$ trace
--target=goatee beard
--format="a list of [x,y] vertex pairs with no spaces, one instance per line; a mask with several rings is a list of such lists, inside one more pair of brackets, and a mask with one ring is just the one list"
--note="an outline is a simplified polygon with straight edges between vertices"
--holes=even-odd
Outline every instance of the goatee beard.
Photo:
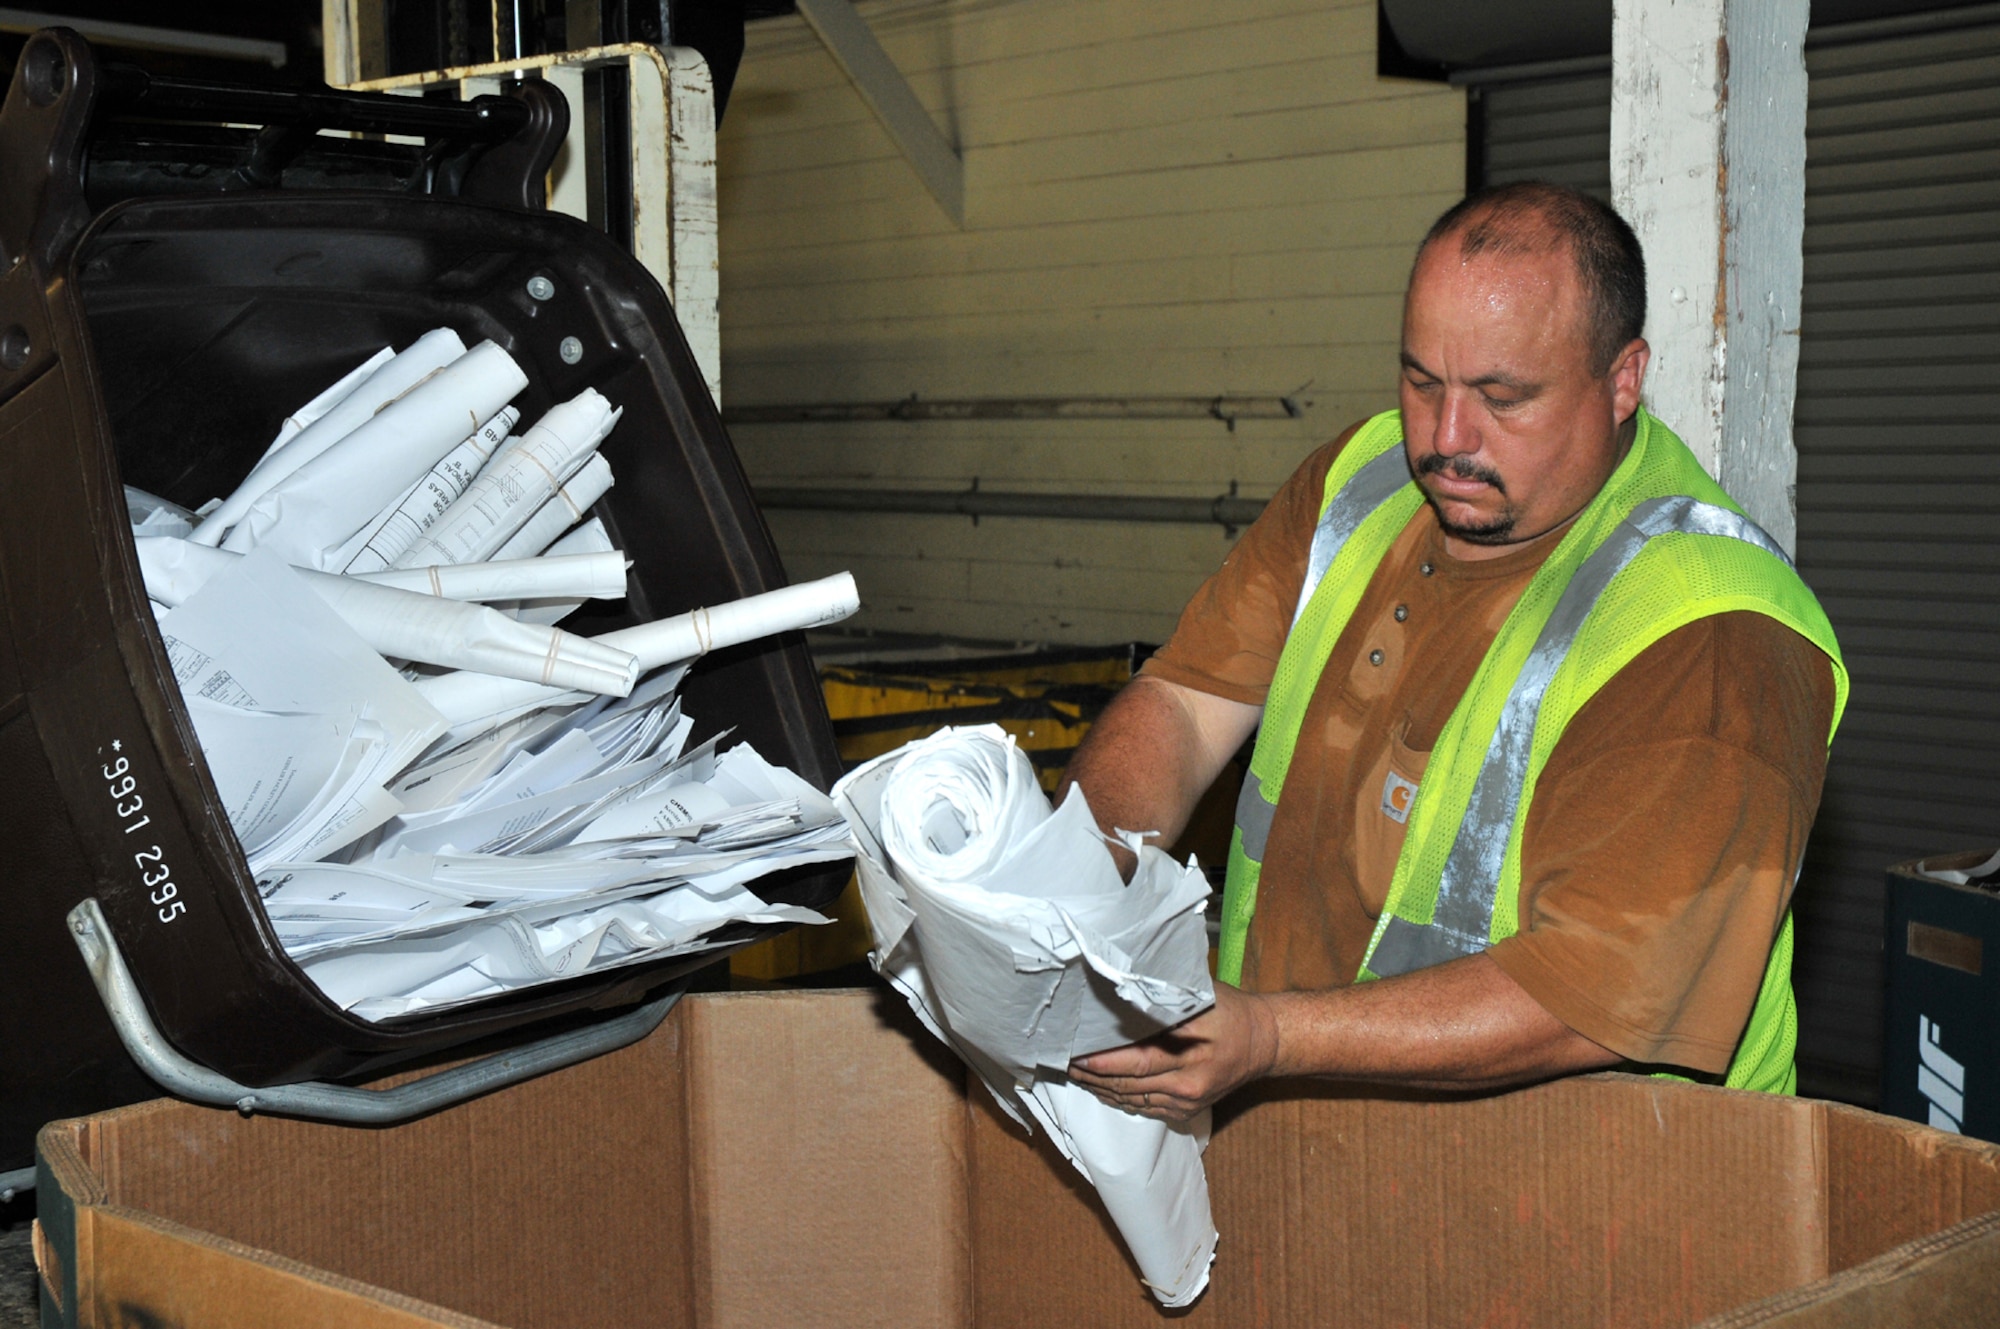
[[[1503,545],[1511,542],[1517,516],[1510,506],[1503,506],[1500,512],[1488,520],[1475,524],[1455,523],[1445,515],[1442,504],[1432,501],[1441,529],[1450,537],[1477,545]],[[1504,498],[1506,494],[1505,482],[1497,472],[1462,457],[1449,458],[1431,452],[1419,459],[1414,468],[1419,476],[1447,473],[1456,478],[1483,482]]]
[[1517,517],[1510,511],[1505,511],[1489,521],[1474,525],[1456,523],[1447,518],[1437,506],[1433,504],[1440,527],[1447,536],[1475,545],[1497,546],[1511,543]]

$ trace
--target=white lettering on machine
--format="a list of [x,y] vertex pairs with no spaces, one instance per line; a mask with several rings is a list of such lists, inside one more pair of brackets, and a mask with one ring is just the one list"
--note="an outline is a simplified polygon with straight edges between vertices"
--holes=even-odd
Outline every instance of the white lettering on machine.
[[919,1018],[981,1077],[1002,1109],[1024,1126],[1037,1122],[1098,1192],[1155,1298],[1168,1308],[1189,1305],[1206,1285],[1217,1239],[1202,1162],[1209,1117],[1183,1128],[1111,1108],[1066,1078],[1072,1059],[1141,1039],[1179,1023],[1214,1004],[1203,907],[1210,890],[1201,871],[1131,837],[1139,868],[1126,885],[1078,787],[1052,813],[1029,760],[996,725],[944,730],[860,767],[835,786],[834,796],[854,833],[859,885],[874,937],[873,965],[904,995]]
[[596,450],[621,413],[593,389],[554,407],[517,439],[515,397],[528,380],[504,349],[435,330],[397,355],[386,348],[293,414],[236,492],[194,514],[128,486],[127,500],[146,589],[210,771],[279,941],[330,1000],[364,1019],[380,1019],[630,962],[696,953],[728,922],[826,922],[812,910],[762,900],[748,883],[783,868],[848,859],[847,829],[830,798],[744,744],[721,750],[726,733],[694,746],[676,693],[690,663],[713,648],[846,618],[859,604],[847,573],[590,639],[554,625],[587,599],[623,597],[629,563],[587,509],[612,486],[611,467]]

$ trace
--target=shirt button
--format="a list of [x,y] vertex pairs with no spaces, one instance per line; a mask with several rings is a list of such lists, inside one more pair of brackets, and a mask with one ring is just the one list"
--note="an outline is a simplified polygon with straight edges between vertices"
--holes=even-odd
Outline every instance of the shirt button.
[[1381,649],[1373,649],[1369,654],[1368,658],[1371,665],[1379,666],[1383,663],[1385,658],[1384,653]]
[[1394,614],[1395,621],[1401,622],[1406,620],[1408,616],[1408,608],[1407,604],[1400,604],[1395,607]]
[[1427,577],[1433,575],[1434,571],[1434,566],[1429,562],[1425,562],[1420,565],[1420,573]]

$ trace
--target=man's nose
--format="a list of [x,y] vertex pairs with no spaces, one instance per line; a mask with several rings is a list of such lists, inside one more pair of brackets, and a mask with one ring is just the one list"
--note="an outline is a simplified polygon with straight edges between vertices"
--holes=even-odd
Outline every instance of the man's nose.
[[1481,442],[1473,405],[1468,395],[1447,390],[1445,395],[1433,444],[1434,451],[1440,455],[1449,457],[1476,453],[1480,449]]

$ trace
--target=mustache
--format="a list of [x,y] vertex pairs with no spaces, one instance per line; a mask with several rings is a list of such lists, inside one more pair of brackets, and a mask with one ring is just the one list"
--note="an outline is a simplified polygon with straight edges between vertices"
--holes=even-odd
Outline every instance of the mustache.
[[1423,455],[1415,464],[1415,469],[1419,476],[1449,472],[1455,478],[1473,480],[1488,484],[1504,497],[1507,491],[1503,480],[1499,473],[1464,457],[1449,458],[1437,453]]

